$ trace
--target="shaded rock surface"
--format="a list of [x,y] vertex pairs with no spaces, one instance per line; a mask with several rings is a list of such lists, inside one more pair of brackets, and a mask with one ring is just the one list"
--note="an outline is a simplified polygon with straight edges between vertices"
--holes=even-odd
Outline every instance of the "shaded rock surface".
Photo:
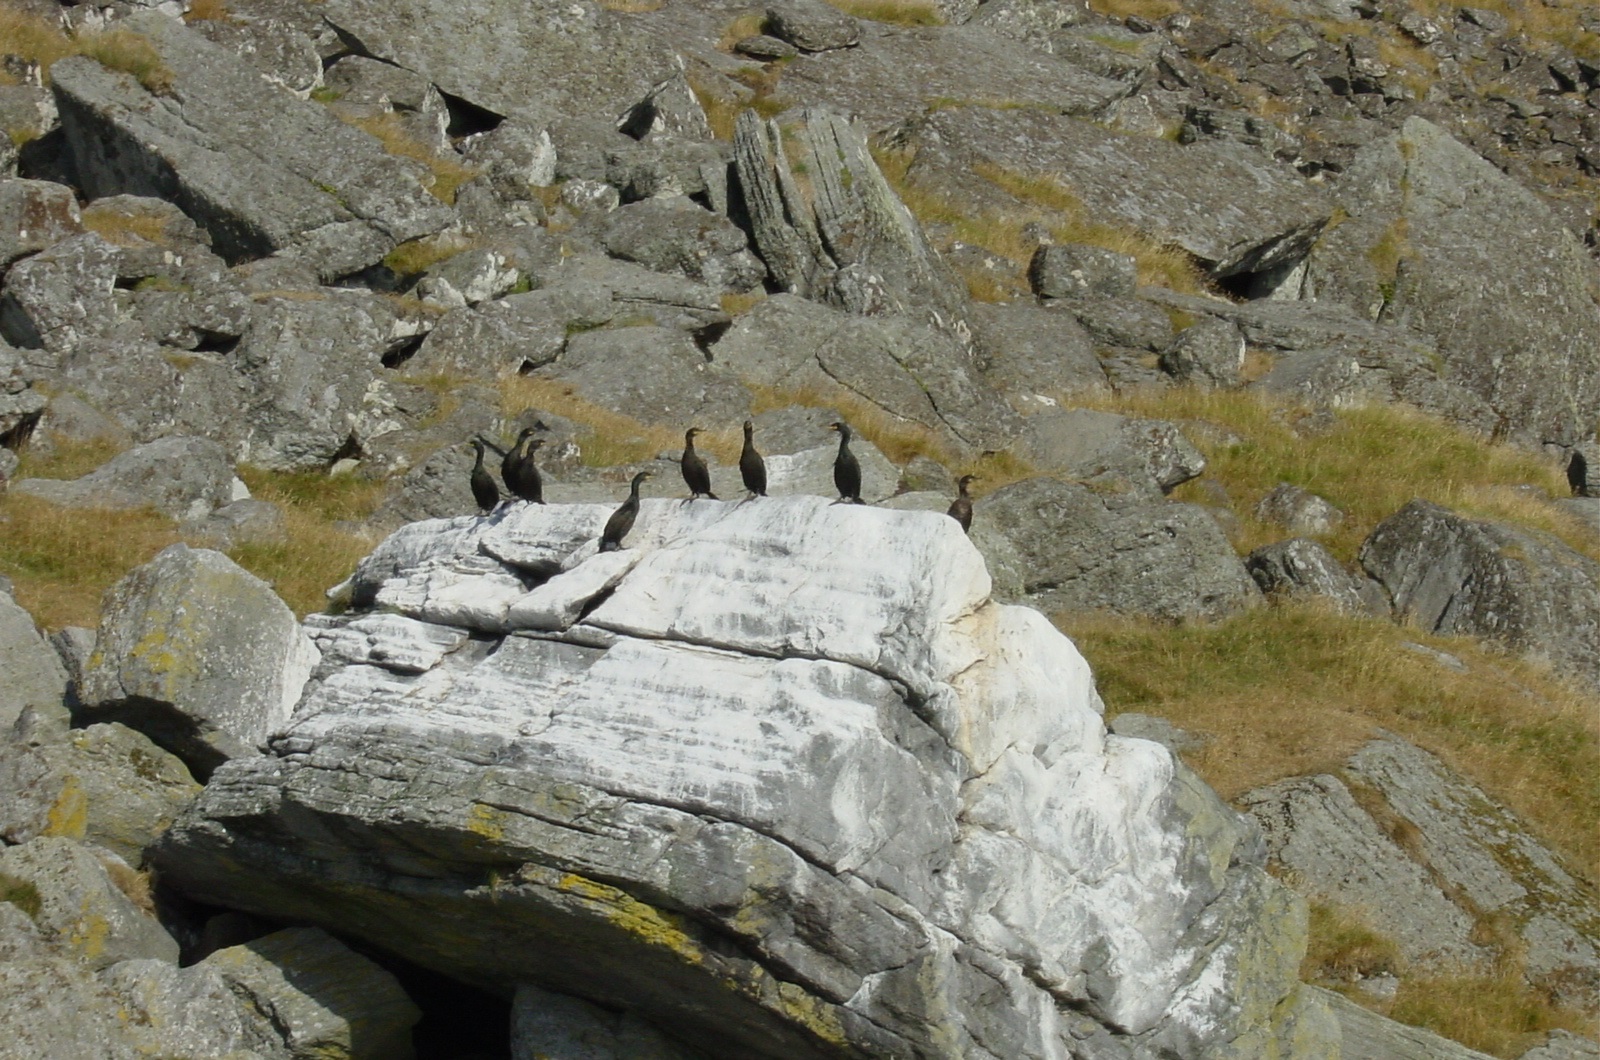
[[117,456],[78,480],[22,479],[13,484],[15,490],[65,507],[126,509],[150,507],[178,520],[201,519],[233,500],[235,478],[232,464],[222,446],[205,438],[170,437],[138,446]]
[[79,182],[93,196],[128,193],[171,198],[211,233],[217,251],[233,262],[295,247],[306,248],[309,262],[327,277],[348,274],[378,260],[397,243],[442,228],[448,221],[448,210],[425,192],[415,165],[385,153],[375,139],[341,123],[320,106],[284,92],[263,91],[257,74],[240,66],[232,52],[212,44],[164,16],[151,13],[130,19],[127,24],[150,40],[174,79],[170,97],[153,95],[132,79],[85,59],[67,60],[51,74]]
[[[1105,734],[1086,665],[1035,612],[993,604],[982,559],[945,515],[833,505],[817,497],[740,503],[647,501],[624,550],[595,555],[594,540],[610,506],[527,505],[496,516],[417,523],[390,537],[356,572],[349,615],[317,620],[325,661],[270,756],[227,763],[160,848],[162,873],[197,896],[226,894],[235,906],[336,925],[483,986],[538,983],[644,1019],[714,1056],[1013,1055],[1069,1049],[1165,1049],[1185,1055],[1277,1039],[1299,957],[1301,913],[1256,865],[1252,833],[1158,745]],[[382,634],[343,634],[387,610]],[[934,1013],[968,1012],[958,1025]]]
[[28,613],[7,593],[0,593],[0,673],[5,673],[4,691],[0,693],[0,731],[8,731],[24,711],[32,709],[54,726],[64,726],[67,716],[65,697],[67,689],[67,674],[57,653],[43,637]]
[[1433,503],[1414,500],[1375,528],[1360,550],[1360,563],[1390,596],[1396,616],[1433,632],[1488,637],[1519,653],[1542,660],[1583,683],[1600,686],[1600,565],[1551,537],[1494,522],[1467,518]]

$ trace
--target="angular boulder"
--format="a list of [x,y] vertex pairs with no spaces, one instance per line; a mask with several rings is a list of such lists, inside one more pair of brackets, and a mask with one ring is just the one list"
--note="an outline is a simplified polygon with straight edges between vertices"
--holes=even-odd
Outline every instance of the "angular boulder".
[[725,217],[710,212],[683,196],[652,198],[623,206],[609,214],[599,237],[610,255],[641,264],[658,272],[675,272],[719,290],[746,291],[758,285],[766,277],[766,268],[751,252],[746,234]]
[[119,724],[96,724],[59,734],[33,726],[19,726],[0,747],[0,790],[10,794],[0,802],[0,835],[9,843],[22,843],[39,836],[54,836],[87,841],[112,852],[134,867],[142,862],[144,850],[176,817],[201,790],[181,761],[136,731]]
[[675,427],[690,423],[727,424],[743,420],[752,399],[744,385],[725,367],[711,363],[686,334],[666,328],[645,326],[595,329],[570,336],[558,361],[534,374],[569,385],[583,399],[646,423]]
[[1166,421],[1134,418],[1097,410],[1055,408],[1029,416],[1015,452],[1039,470],[1057,473],[1107,490],[1129,489],[1159,496],[1202,474],[1207,461],[1176,425]]
[[1105,372],[1096,355],[1093,340],[1084,328],[1069,314],[1024,304],[974,304],[969,319],[983,380],[1011,401],[1046,408],[1063,396],[1079,391],[1103,391],[1110,388]]
[[1434,633],[1483,636],[1525,656],[1543,661],[1559,672],[1591,687],[1600,687],[1600,564],[1550,536],[1500,523],[1466,517],[1426,501],[1414,500],[1375,528],[1361,548],[1359,558],[1366,571],[1381,584],[1391,600],[1396,617]]
[[90,717],[129,724],[180,756],[202,778],[227,758],[254,754],[256,745],[286,722],[318,655],[292,613],[267,585],[218,552],[172,545],[113,587],[105,602],[97,645],[87,664],[80,696]]
[[1213,517],[1198,506],[1151,500],[1139,494],[1097,493],[1083,485],[1036,477],[994,491],[978,508],[972,534],[1009,590],[1044,611],[1106,611],[1163,618],[1219,618],[1260,602],[1259,592]]
[[1364,148],[1338,183],[1336,195],[1350,218],[1329,232],[1310,257],[1305,290],[1320,301],[1342,303],[1373,320],[1403,324],[1437,340],[1444,378],[1477,396],[1494,411],[1493,430],[1529,444],[1573,444],[1591,436],[1600,410],[1600,309],[1591,297],[1600,269],[1540,198],[1432,123],[1414,116],[1396,133]]
[[353,1060],[409,1060],[414,1054],[410,1029],[422,1015],[392,975],[318,928],[291,928],[213,953],[195,967],[213,973],[239,998],[260,1039],[281,1039],[292,1057],[338,1057]]
[[51,73],[78,184],[92,197],[127,193],[172,199],[212,235],[214,249],[232,263],[303,247],[309,263],[327,278],[354,272],[381,259],[396,244],[440,229],[450,221],[450,210],[426,192],[417,164],[386,153],[377,139],[337,120],[323,107],[277,87],[269,87],[229,49],[213,44],[168,17],[153,12],[130,17],[122,26],[147,38],[172,76],[170,94],[154,95],[129,75],[114,72],[89,59],[67,59]]
[[64,727],[69,717],[65,701],[67,689],[67,674],[58,654],[44,638],[30,615],[6,592],[0,592],[0,673],[5,674],[4,688],[0,692],[0,732],[9,731],[25,710],[35,711],[52,727]]
[[1262,591],[1269,596],[1283,598],[1320,598],[1336,609],[1349,613],[1361,613],[1378,609],[1383,599],[1370,600],[1361,583],[1320,543],[1303,537],[1263,546],[1253,551],[1245,561],[1245,566]]
[[947,334],[907,316],[858,317],[787,293],[771,296],[741,316],[711,349],[715,362],[750,384],[786,391],[820,391],[825,398],[830,390],[841,386],[896,416],[940,431],[965,448],[1000,448],[1019,430],[1021,420],[986,383],[959,342]]
[[91,968],[99,969],[130,958],[154,958],[176,964],[179,946],[148,909],[139,907],[118,885],[116,873],[125,881],[135,875],[125,863],[103,852],[98,857],[92,848],[66,838],[43,837],[0,850],[0,881],[9,895],[23,895],[32,919],[44,939]]
[[12,486],[17,491],[64,507],[123,509],[152,508],[176,520],[199,520],[233,500],[234,468],[222,446],[202,437],[170,437],[143,444],[118,455],[91,473],[75,480],[21,479]]
[[4,289],[0,289],[0,337],[20,347],[45,351],[39,364],[53,368],[82,342],[109,336],[119,323],[114,294],[118,249],[93,232],[66,238],[12,266],[6,273]]
[[0,179],[0,273],[19,258],[45,249],[57,242],[84,232],[76,198],[71,188],[47,181],[12,179]]
[[1260,868],[1252,832],[1158,744],[1105,734],[1087,664],[1037,612],[994,604],[981,556],[944,514],[880,510],[797,496],[741,503],[647,500],[622,551],[593,551],[610,505],[524,505],[495,516],[416,523],[390,536],[353,576],[350,612],[318,621],[328,632],[388,613],[382,638],[340,637],[308,698],[267,757],[228,762],[159,849],[163,880],[201,899],[333,927],[461,979],[506,993],[529,983],[638,1019],[711,1057],[1115,1055],[1141,1049],[1178,1055],[1266,1055],[1287,1047],[1289,1026],[1316,1022],[1294,991],[1305,914]]

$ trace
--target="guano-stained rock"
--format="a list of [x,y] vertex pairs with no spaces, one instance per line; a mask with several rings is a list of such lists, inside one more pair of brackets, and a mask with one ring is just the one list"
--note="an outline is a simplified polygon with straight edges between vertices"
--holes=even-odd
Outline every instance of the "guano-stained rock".
[[[349,590],[352,612],[315,623],[330,651],[306,699],[267,757],[233,760],[215,772],[199,804],[160,844],[162,878],[198,897],[227,895],[236,908],[329,924],[464,980],[504,991],[529,983],[639,1018],[710,1057],[1023,1056],[1093,1049],[1096,1056],[1264,1047],[1285,1033],[1284,1012],[1316,1016],[1287,999],[1303,944],[1303,910],[1259,868],[1259,845],[1235,815],[1156,744],[1105,734],[1087,666],[1037,612],[993,604],[982,558],[946,516],[779,497],[737,503],[648,501],[622,551],[594,553],[604,506],[526,505],[484,517],[414,524],[394,534],[361,565]],[[536,628],[517,629],[511,593],[496,627],[463,617],[462,604],[483,608],[487,587],[538,585],[595,594],[577,609],[541,608]]]

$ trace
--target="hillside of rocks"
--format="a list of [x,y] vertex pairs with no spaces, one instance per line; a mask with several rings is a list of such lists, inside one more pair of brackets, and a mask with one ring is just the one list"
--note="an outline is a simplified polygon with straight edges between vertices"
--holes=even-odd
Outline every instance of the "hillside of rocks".
[[[1500,0],[1483,7],[1377,0],[884,0],[627,0],[454,4],[431,0],[0,1],[0,877],[0,1057],[480,1058],[982,1057],[1582,1060],[1600,1055],[1600,279],[1600,17],[1577,0]],[[1419,698],[1332,741],[1233,730],[1152,690],[1185,636],[1299,625],[1362,637],[1426,670]],[[500,461],[523,432],[538,439],[543,504],[513,498]],[[863,505],[835,503],[839,424],[851,426]],[[1535,722],[1457,713],[1448,697],[1469,683]],[[679,457],[696,426],[714,497],[690,499]],[[602,528],[645,471],[636,523],[615,550]],[[765,497],[740,475],[740,425],[765,457]],[[1511,1001],[1470,1029],[1459,1015],[1486,992]],[[1237,765],[1276,740],[1297,768]],[[970,534],[944,512],[973,475]],[[1111,651],[1120,636],[1157,646],[1131,663]],[[1308,671],[1321,656],[1282,650],[1279,670]],[[473,485],[476,442],[495,497]]]

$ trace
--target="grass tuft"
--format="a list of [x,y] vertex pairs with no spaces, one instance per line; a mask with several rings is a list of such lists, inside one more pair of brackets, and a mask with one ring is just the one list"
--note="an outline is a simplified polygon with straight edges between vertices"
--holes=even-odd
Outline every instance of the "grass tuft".
[[936,0],[825,0],[833,7],[853,17],[878,22],[902,26],[936,26],[944,23]]
[[48,84],[50,66],[61,59],[77,54],[92,58],[108,68],[133,75],[148,91],[158,95],[171,94],[174,74],[162,62],[155,48],[147,38],[124,29],[88,30],[69,35],[57,22],[7,6],[0,6],[0,41],[4,41],[6,53],[40,65]]
[[478,170],[452,158],[443,156],[414,137],[405,127],[401,116],[394,112],[368,116],[349,115],[334,107],[332,112],[343,121],[375,137],[389,154],[419,162],[429,171],[430,179],[425,190],[445,204],[453,204],[460,188],[478,176]]
[[132,213],[100,203],[92,203],[81,209],[81,219],[85,228],[98,234],[108,242],[121,246],[136,246],[149,243],[162,244],[166,242],[166,222],[158,215],[151,213]]
[[1373,929],[1363,917],[1336,904],[1312,901],[1310,905],[1309,938],[1308,950],[1301,969],[1301,977],[1304,981],[1335,986],[1374,976],[1397,973],[1401,967],[1401,955],[1398,947],[1392,940]]
[[328,607],[325,591],[345,579],[377,542],[370,534],[338,524],[364,519],[378,509],[387,491],[384,483],[349,474],[333,476],[313,472],[287,473],[244,467],[238,470],[255,498],[277,504],[284,512],[286,541],[239,544],[228,554],[241,566],[273,585],[275,591],[299,617]]
[[404,278],[420,274],[428,268],[475,247],[481,244],[481,240],[463,233],[447,231],[410,240],[397,246],[384,257],[382,264]]

